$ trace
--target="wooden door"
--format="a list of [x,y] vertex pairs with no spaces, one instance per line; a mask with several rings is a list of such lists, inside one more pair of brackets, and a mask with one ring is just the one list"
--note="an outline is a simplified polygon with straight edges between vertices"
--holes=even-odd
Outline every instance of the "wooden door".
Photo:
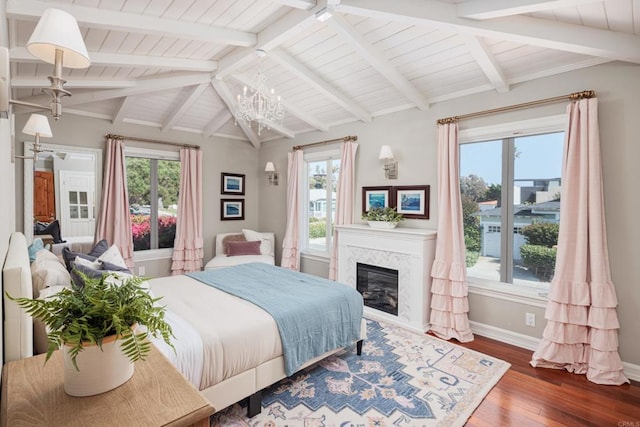
[[34,216],[35,220],[43,222],[50,222],[56,218],[55,205],[55,194],[54,177],[53,172],[45,171],[34,171]]

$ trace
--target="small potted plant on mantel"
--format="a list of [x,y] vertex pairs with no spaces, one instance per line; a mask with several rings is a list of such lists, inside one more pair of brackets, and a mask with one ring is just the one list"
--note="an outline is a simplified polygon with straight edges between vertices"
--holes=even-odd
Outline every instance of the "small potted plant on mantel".
[[372,228],[376,228],[391,229],[396,227],[399,222],[404,220],[403,215],[397,212],[395,208],[387,207],[372,207],[366,212],[362,214],[362,219],[366,220]]
[[72,283],[72,288],[64,288],[57,293],[44,299],[14,298],[8,296],[35,318],[41,320],[47,328],[48,342],[47,361],[57,349],[62,348],[64,359],[64,389],[67,394],[78,397],[99,394],[117,387],[127,381],[134,373],[134,361],[145,359],[151,349],[152,344],[148,339],[149,335],[160,337],[171,347],[172,329],[164,319],[165,308],[156,304],[160,298],[153,298],[148,289],[143,286],[144,279],[139,277],[119,278],[110,273],[98,278],[91,278],[81,275],[84,280],[83,288]]

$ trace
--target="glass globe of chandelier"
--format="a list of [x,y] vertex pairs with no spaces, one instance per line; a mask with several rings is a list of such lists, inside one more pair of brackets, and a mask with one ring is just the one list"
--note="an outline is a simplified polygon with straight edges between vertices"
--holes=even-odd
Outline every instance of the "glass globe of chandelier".
[[261,72],[261,64],[262,58],[266,55],[265,51],[261,49],[256,50],[258,58],[257,72],[253,80],[251,87],[243,86],[243,94],[238,94],[235,116],[236,125],[238,120],[243,120],[248,123],[256,122],[259,136],[264,128],[270,129],[272,124],[281,122],[284,117],[285,112],[281,104],[281,97],[275,95],[275,88],[268,88],[266,76]]

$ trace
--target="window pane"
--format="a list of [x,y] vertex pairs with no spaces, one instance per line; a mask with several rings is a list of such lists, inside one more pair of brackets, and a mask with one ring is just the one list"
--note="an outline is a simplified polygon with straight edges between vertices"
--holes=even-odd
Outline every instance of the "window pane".
[[69,194],[69,203],[72,204],[77,204],[78,202],[77,192],[73,191],[70,191]]
[[512,214],[514,231],[512,242],[513,246],[513,284],[532,284],[549,283],[554,274],[556,250],[560,213],[560,199],[563,140],[563,133],[550,134],[516,138],[514,156],[514,194]]
[[501,216],[502,198],[501,194],[502,166],[502,140],[460,144],[460,187],[462,203],[467,272],[468,276],[497,281],[501,280],[502,253],[501,246]]
[[87,201],[87,192],[85,191],[81,191],[83,192],[79,192],[79,203],[81,204],[85,204],[85,206],[88,202]]
[[150,176],[150,159],[126,157],[127,183],[131,216],[134,251],[150,249],[151,238],[150,233],[150,191],[151,187]]
[[503,282],[525,285],[548,285],[554,273],[557,238],[559,225],[562,152],[564,133],[538,135],[460,145],[460,182],[467,258],[468,276]]
[[78,219],[78,207],[76,206],[71,206],[69,207],[70,211],[70,218],[73,219]]
[[80,209],[80,214],[81,218],[85,219],[89,218],[88,206],[81,206]]
[[162,160],[157,161],[158,173],[158,200],[157,207],[158,229],[158,248],[173,248],[174,244],[176,229],[177,210],[180,179],[180,165],[179,161]]
[[322,251],[326,250],[327,189],[327,161],[308,162],[308,170],[309,210],[307,215],[308,221],[308,248],[313,250]]

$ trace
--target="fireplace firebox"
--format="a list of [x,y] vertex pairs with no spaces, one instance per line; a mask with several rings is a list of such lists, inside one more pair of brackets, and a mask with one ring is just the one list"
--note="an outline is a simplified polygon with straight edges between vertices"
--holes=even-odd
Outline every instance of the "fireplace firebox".
[[357,263],[356,284],[356,288],[363,296],[365,306],[397,316],[398,314],[398,270],[381,267],[362,263]]

